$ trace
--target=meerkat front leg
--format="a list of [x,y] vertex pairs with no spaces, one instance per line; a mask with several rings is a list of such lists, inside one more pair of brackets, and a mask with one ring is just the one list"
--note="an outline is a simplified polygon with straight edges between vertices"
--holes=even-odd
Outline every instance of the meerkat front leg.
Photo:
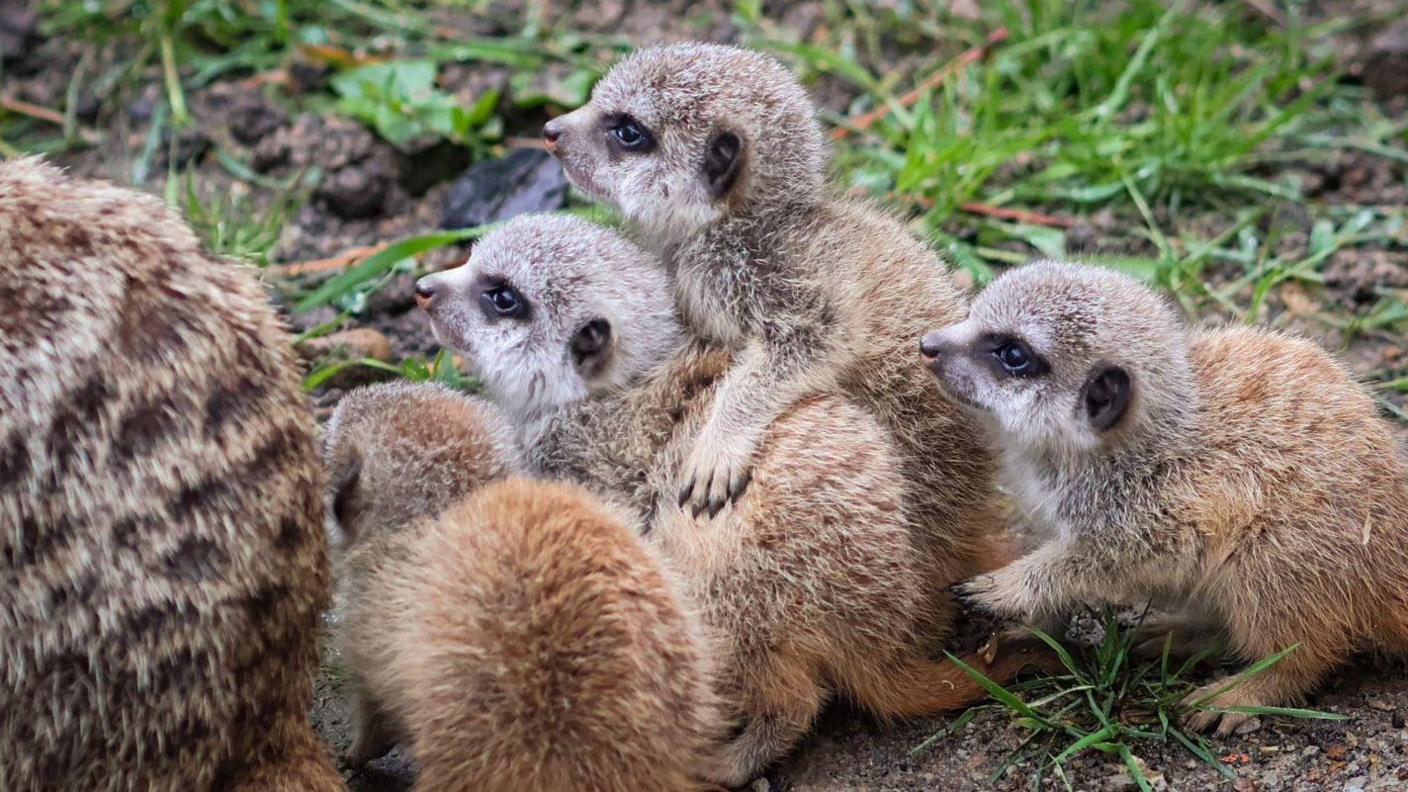
[[[1108,543],[1092,537],[1051,542],[999,570],[975,577],[955,587],[956,593],[966,601],[1002,617],[1030,622],[1060,614],[1086,600],[1121,600],[1149,585],[1158,577],[1178,572],[1181,567],[1176,558],[1165,558],[1150,552],[1148,544],[1124,545],[1111,552]],[[1154,569],[1156,559],[1165,569]]]
[[773,316],[759,323],[719,384],[709,417],[682,466],[680,506],[688,505],[696,516],[707,509],[711,518],[731,500],[740,495],[750,479],[752,458],[765,432],[783,410],[799,398],[834,382],[836,364],[830,360],[835,350],[843,348],[823,310],[810,315]]
[[709,416],[683,465],[680,506],[688,505],[695,516],[706,510],[711,518],[727,503],[742,494],[750,479],[752,458],[766,429],[789,404],[813,386],[802,373],[779,378],[779,369],[789,368],[788,354],[780,354],[762,341],[752,341],[740,353],[718,387]]

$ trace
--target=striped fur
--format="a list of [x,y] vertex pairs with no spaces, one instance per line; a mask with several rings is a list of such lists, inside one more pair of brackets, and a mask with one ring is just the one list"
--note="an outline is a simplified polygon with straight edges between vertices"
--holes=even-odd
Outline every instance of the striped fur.
[[303,398],[286,338],[257,283],[242,268],[207,257],[188,228],[155,199],[103,184],[76,181],[35,159],[0,162],[0,488],[0,788],[10,790],[337,789],[342,785],[306,719],[316,661],[315,638],[329,583],[322,519],[321,486],[310,412]]

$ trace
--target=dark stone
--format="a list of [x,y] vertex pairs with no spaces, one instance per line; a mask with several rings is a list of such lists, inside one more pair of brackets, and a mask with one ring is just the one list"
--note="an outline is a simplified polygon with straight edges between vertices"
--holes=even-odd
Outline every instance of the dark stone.
[[232,137],[241,144],[248,146],[256,145],[289,123],[288,115],[279,107],[257,95],[246,95],[236,99],[229,110],[229,127]]
[[552,211],[562,207],[566,201],[567,181],[559,165],[551,155],[539,149],[517,149],[500,159],[477,163],[461,176],[448,192],[440,226],[447,229],[466,228],[507,219],[524,213]]
[[401,186],[410,196],[421,197],[432,187],[468,167],[472,160],[472,153],[468,148],[446,141],[442,141],[403,156],[404,165],[401,169]]
[[166,150],[169,157],[169,163],[180,169],[199,162],[212,147],[212,141],[209,134],[197,127],[189,127],[176,132],[173,142],[168,131],[168,140],[169,146]]

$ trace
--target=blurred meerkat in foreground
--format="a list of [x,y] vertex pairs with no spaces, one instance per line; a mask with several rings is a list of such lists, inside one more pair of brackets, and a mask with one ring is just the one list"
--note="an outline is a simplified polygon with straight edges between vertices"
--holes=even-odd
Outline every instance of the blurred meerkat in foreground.
[[[922,346],[939,378],[955,397],[985,417],[995,431],[1008,483],[1031,520],[1054,528],[1055,539],[1012,564],[962,587],[974,602],[1002,616],[1027,619],[1049,615],[1085,599],[1166,602],[1192,612],[1226,634],[1236,655],[1251,662],[1298,644],[1298,648],[1269,669],[1207,701],[1214,708],[1278,705],[1302,697],[1358,647],[1408,650],[1408,464],[1370,396],[1331,357],[1309,342],[1255,329],[1187,330],[1156,294],[1127,276],[1087,266],[1042,261],[1005,274],[978,297],[967,321],[927,335]],[[1204,711],[1192,715],[1192,725],[1228,733],[1247,716]],[[1232,680],[1221,678],[1189,697],[1190,704],[1219,692]]]
[[[612,232],[573,217],[529,217],[513,221],[482,239],[465,266],[422,279],[418,291],[442,341],[461,350],[494,399],[529,421],[522,431],[532,468],[583,482],[629,505],[718,640],[718,688],[737,736],[724,742],[703,773],[711,782],[744,784],[796,744],[831,695],[843,694],[879,717],[906,717],[959,708],[985,695],[953,662],[934,662],[926,656],[946,635],[952,607],[947,596],[937,601],[906,519],[901,464],[885,431],[867,413],[835,396],[811,396],[787,407],[762,438],[754,479],[746,496],[711,526],[703,526],[673,498],[678,466],[730,364],[727,353],[695,348],[669,353],[679,333],[657,262]],[[989,667],[969,657],[997,678],[1010,678],[1034,656],[1015,648]]]
[[358,683],[356,761],[374,758],[406,735],[421,766],[420,787],[438,790],[677,790],[697,788],[695,765],[716,734],[706,641],[665,569],[626,523],[581,487],[511,477],[518,466],[505,439],[508,418],[487,403],[429,385],[398,385],[356,390],[343,399],[328,427],[325,452],[330,472],[330,496],[348,544],[338,565],[340,597],[346,611],[339,642]]
[[317,449],[289,341],[254,278],[243,268],[205,255],[190,229],[153,197],[99,183],[75,180],[33,158],[0,162],[0,412],[0,788],[8,790],[332,790],[344,787],[307,719],[317,661],[315,643],[329,585]]
[[685,44],[642,50],[619,63],[596,85],[589,105],[547,123],[544,138],[575,186],[618,208],[672,275],[686,324],[696,334],[733,351],[732,364],[720,383],[702,430],[682,462],[681,495],[696,511],[717,512],[747,485],[761,439],[777,417],[804,394],[838,388],[878,418],[897,443],[909,508],[935,566],[930,575],[941,586],[974,574],[992,552],[990,542],[1003,526],[993,485],[993,464],[971,421],[915,363],[915,347],[926,330],[963,319],[965,304],[944,265],[900,223],[865,203],[834,199],[825,181],[829,152],[812,103],[797,79],[773,58],[720,45]]

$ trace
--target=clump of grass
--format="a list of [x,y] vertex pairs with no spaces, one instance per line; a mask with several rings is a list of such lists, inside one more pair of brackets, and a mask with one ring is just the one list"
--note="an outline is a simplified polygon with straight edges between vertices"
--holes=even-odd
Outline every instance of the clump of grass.
[[462,392],[470,393],[477,392],[480,386],[477,381],[465,375],[458,367],[449,351],[442,349],[433,359],[427,360],[413,356],[394,364],[371,358],[339,359],[333,357],[316,364],[303,381],[304,391],[312,392],[346,369],[362,368],[375,370],[413,382],[436,382]]
[[[1236,775],[1215,757],[1212,746],[1203,737],[1180,726],[1188,708],[1182,703],[1195,687],[1190,678],[1197,667],[1220,650],[1216,647],[1205,649],[1173,665],[1170,640],[1166,640],[1160,658],[1140,661],[1134,652],[1138,624],[1127,628],[1112,610],[1106,609],[1099,617],[1105,635],[1097,646],[1072,650],[1040,629],[1030,631],[1050,646],[1064,665],[1066,673],[1022,682],[1006,688],[956,658],[949,656],[988,691],[995,703],[968,710],[948,728],[916,747],[913,754],[964,728],[980,710],[1006,710],[1029,735],[1000,764],[991,778],[996,781],[1018,762],[1038,767],[1037,785],[1052,776],[1070,790],[1064,767],[1074,757],[1092,751],[1117,757],[1143,791],[1154,787],[1138,754],[1141,747],[1151,744],[1177,744],[1230,780]],[[1269,669],[1297,648],[1293,646],[1259,661],[1229,681],[1228,685],[1192,704],[1192,708],[1246,714],[1344,721],[1343,715],[1290,707],[1257,707],[1213,708],[1205,699],[1232,688]]]
[[267,266],[283,228],[306,199],[313,181],[302,174],[277,187],[272,198],[264,202],[257,202],[249,192],[237,190],[207,191],[200,189],[193,171],[180,176],[173,174],[168,177],[166,186],[167,202],[181,212],[210,252],[239,259],[261,267]]
[[[845,136],[837,164],[844,181],[918,214],[917,223],[982,285],[1001,267],[1036,255],[1063,256],[1070,246],[1065,227],[970,214],[968,204],[1044,211],[1072,220],[1106,210],[1115,216],[1116,246],[1129,253],[1095,260],[1130,272],[1169,290],[1189,308],[1213,306],[1255,322],[1268,289],[1288,280],[1314,281],[1330,253],[1345,245],[1394,245],[1393,226],[1402,220],[1392,207],[1365,207],[1365,221],[1348,233],[1337,208],[1308,200],[1287,164],[1304,164],[1350,148],[1401,162],[1408,155],[1402,126],[1385,118],[1359,87],[1343,83],[1327,37],[1348,23],[1344,19],[1308,25],[1292,10],[1284,23],[1272,24],[1240,4],[1134,0],[1124,3],[1005,0],[982,4],[980,19],[954,19],[938,3],[919,1],[874,11],[845,4],[818,36],[803,42],[760,17],[755,3],[740,2],[736,16],[752,33],[751,43],[775,50],[810,78],[824,75],[850,85],[857,98],[832,121],[840,127],[876,108],[888,111],[880,120]],[[945,69],[946,57],[895,58],[897,52],[949,52],[982,41],[1000,26],[1010,31],[1006,39],[907,106],[896,97]],[[1270,254],[1271,244],[1308,216],[1319,227],[1332,222],[1334,234],[1317,236],[1315,249],[1296,256]],[[1209,264],[1237,266],[1247,277],[1233,294],[1208,282]],[[1231,216],[1211,238],[1192,221],[1205,213]],[[1266,212],[1272,206],[1294,206],[1294,212]]]

